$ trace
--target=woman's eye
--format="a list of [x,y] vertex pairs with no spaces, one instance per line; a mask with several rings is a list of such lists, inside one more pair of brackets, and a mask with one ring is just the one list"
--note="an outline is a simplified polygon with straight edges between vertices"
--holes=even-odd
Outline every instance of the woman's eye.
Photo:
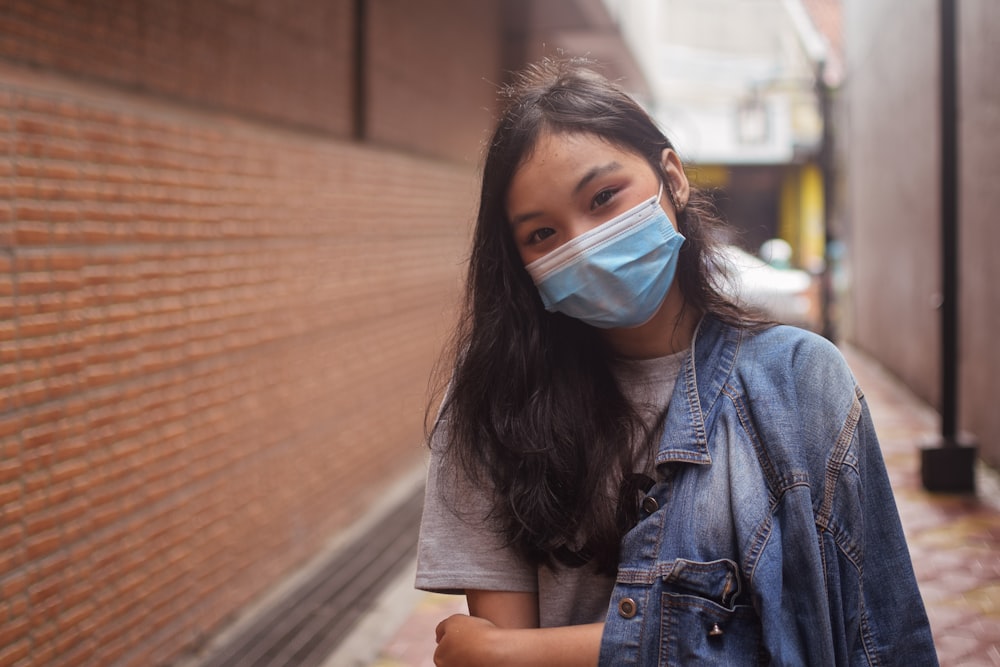
[[529,245],[539,243],[555,233],[552,228],[540,228],[531,232],[527,238],[527,242]]
[[591,206],[592,210],[604,205],[610,201],[617,194],[617,190],[613,189],[606,189],[597,193],[594,198]]

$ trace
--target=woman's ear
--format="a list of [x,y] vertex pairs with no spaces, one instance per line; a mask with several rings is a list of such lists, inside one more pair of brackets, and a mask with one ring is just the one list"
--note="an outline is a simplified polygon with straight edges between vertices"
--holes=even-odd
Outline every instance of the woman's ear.
[[679,157],[672,148],[664,148],[661,154],[661,165],[667,180],[666,185],[668,190],[671,194],[671,201],[679,214],[686,207],[690,193],[690,186]]

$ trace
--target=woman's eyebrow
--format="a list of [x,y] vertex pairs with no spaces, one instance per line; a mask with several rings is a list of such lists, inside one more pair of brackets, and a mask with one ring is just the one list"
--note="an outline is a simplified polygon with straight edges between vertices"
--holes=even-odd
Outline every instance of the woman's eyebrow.
[[534,218],[540,217],[544,214],[538,210],[533,212],[529,212],[515,216],[516,217],[511,218],[510,223],[511,227],[515,227]]
[[[616,161],[602,165],[595,166],[586,172],[573,189],[573,194],[576,195],[592,181],[601,176],[621,169],[622,165]],[[531,211],[515,216],[510,219],[510,225],[515,227],[534,218],[540,217],[544,214],[540,211]]]
[[584,175],[574,188],[573,193],[577,194],[591,181],[598,177],[617,170],[621,169],[620,163],[613,161],[604,165],[595,166]]

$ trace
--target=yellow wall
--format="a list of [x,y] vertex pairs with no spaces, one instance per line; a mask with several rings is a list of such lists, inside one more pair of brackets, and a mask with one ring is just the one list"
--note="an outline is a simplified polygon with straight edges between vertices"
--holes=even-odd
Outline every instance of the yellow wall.
[[823,267],[825,229],[824,224],[824,197],[822,173],[817,165],[811,163],[800,167],[790,169],[787,173],[782,187],[781,198],[781,218],[779,228],[780,236],[793,246],[793,261],[798,267],[817,272]]

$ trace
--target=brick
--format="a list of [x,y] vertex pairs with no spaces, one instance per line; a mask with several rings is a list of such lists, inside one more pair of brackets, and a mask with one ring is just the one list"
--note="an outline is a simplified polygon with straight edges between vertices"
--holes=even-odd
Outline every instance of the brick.
[[29,581],[29,577],[22,571],[10,573],[0,579],[0,593],[2,593],[4,599],[10,599],[26,591]]
[[52,553],[59,547],[60,541],[60,537],[57,530],[51,530],[32,537],[28,537],[25,541],[25,552],[27,557],[32,560],[46,556]]
[[0,509],[3,506],[13,502],[19,500],[22,494],[22,488],[20,482],[13,482],[0,485]]
[[56,334],[61,331],[61,319],[58,313],[42,313],[33,315],[22,317],[18,323],[19,333],[26,338],[32,338]]
[[17,220],[27,222],[46,222],[49,218],[48,208],[43,204],[33,202],[29,204],[17,204],[14,208],[14,214]]
[[18,278],[18,293],[27,295],[30,294],[44,293],[52,290],[52,276],[47,272],[39,272],[35,273],[19,273]]
[[58,595],[60,586],[62,582],[60,578],[53,576],[32,585],[28,589],[29,602],[34,608],[53,600]]
[[14,665],[18,661],[26,657],[31,651],[31,642],[26,638],[17,641],[3,648],[0,648],[0,665]]
[[77,459],[57,463],[51,469],[51,483],[55,485],[75,478],[79,478],[87,472],[88,468],[88,464],[85,460]]
[[0,455],[0,483],[5,483],[19,478],[22,468],[20,461],[14,458],[5,458]]
[[[28,219],[19,218],[14,228],[12,233],[15,243],[20,246],[29,245],[41,245],[50,243],[51,234],[49,225],[42,220],[29,216]],[[33,211],[32,216],[35,215]]]
[[18,404],[22,406],[32,406],[45,400],[47,395],[44,381],[37,380],[23,383],[18,386],[17,397]]
[[18,664],[14,667],[31,667],[36,664],[52,665],[55,657],[55,648],[50,644],[36,645],[33,646],[31,654],[28,659],[30,662],[25,665]]
[[78,249],[62,249],[50,251],[47,256],[50,268],[55,271],[76,271],[84,267],[87,261],[84,253]]
[[49,598],[31,603],[29,594],[29,610],[28,617],[32,624],[32,640],[39,645],[49,644],[56,636],[57,630],[52,620],[57,615],[58,605],[58,599]]
[[27,619],[23,617],[15,617],[0,625],[0,646],[6,646],[22,638],[27,638],[30,627]]

